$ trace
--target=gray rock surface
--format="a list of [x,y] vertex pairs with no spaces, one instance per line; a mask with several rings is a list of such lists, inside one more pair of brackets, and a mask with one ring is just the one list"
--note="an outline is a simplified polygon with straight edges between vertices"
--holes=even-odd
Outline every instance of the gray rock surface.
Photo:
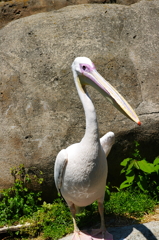
[[[120,227],[108,228],[108,230],[113,236],[113,240],[159,240],[159,221],[153,221],[155,222],[151,222],[143,224],[137,224],[128,226]],[[72,236],[72,234],[71,234],[64,237],[59,240],[71,240]]]
[[71,6],[55,11],[39,14],[13,21],[0,30],[0,56],[1,68],[0,77],[1,81],[0,120],[1,127],[0,132],[0,188],[9,187],[13,182],[9,169],[22,163],[28,168],[33,167],[43,171],[45,180],[43,187],[45,198],[51,200],[56,194],[53,181],[53,163],[59,150],[81,140],[85,130],[85,124],[84,113],[75,88],[70,66],[76,56],[88,56],[95,64],[97,69],[128,101],[136,111],[142,122],[141,128],[137,126],[118,112],[97,92],[90,88],[89,91],[96,108],[101,136],[108,131],[113,131],[118,137],[109,157],[109,179],[115,184],[120,182],[120,163],[123,158],[128,157],[131,150],[132,143],[135,139],[141,143],[141,151],[146,158],[152,161],[159,153],[159,66],[159,0],[139,2],[130,6],[100,4]]
[[4,1],[0,1],[0,28],[4,27],[7,23],[13,20],[28,16],[42,12],[45,12],[53,10],[62,8],[70,5],[83,4],[101,3],[102,4],[113,3],[129,5],[133,4],[141,0],[53,0],[55,1],[49,0],[6,0]]

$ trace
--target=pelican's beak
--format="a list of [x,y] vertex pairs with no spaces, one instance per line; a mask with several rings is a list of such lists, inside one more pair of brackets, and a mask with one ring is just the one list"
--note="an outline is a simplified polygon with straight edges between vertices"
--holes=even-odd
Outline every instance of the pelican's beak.
[[132,108],[127,102],[113,86],[108,82],[98,73],[96,69],[92,69],[91,71],[84,74],[83,84],[88,84],[92,86],[98,90],[103,95],[122,113],[135,122],[139,125],[141,125],[141,123],[138,117],[135,112]]

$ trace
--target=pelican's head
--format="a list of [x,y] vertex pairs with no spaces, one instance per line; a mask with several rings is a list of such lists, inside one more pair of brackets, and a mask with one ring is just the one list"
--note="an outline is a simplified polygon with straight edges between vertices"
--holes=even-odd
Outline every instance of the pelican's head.
[[94,87],[96,89],[103,95],[122,113],[135,122],[139,125],[141,125],[141,123],[138,117],[134,111],[124,98],[119,94],[117,90],[98,73],[95,67],[95,66],[89,58],[83,57],[77,57],[74,61],[72,65],[72,70],[74,74],[74,77],[79,79],[81,87],[84,88],[85,85],[90,85]]

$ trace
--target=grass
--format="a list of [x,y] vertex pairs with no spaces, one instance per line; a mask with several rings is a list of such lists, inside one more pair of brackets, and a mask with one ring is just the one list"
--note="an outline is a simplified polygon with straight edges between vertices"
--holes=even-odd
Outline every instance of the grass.
[[[73,225],[71,215],[69,210],[65,202],[61,199],[57,199],[52,204],[48,204],[44,202],[38,211],[33,213],[32,217],[22,217],[20,221],[21,223],[27,222],[31,222],[31,227],[22,230],[16,233],[19,236],[23,236],[23,239],[27,239],[31,238],[36,237],[42,233],[42,238],[49,240],[55,240],[60,238],[69,233],[73,232]],[[139,222],[144,215],[144,214],[151,213],[155,209],[156,201],[151,198],[147,195],[143,193],[138,192],[124,191],[123,190],[118,192],[111,192],[109,200],[105,201],[105,209],[106,219],[108,215],[112,218],[112,216],[116,218],[120,217],[125,219],[125,221],[130,219],[134,219]],[[77,223],[80,228],[91,227],[97,225],[100,221],[97,204],[96,202],[91,205],[85,208],[83,212],[77,215]],[[12,239],[18,239],[13,237],[12,237]]]
[[124,216],[135,217],[139,219],[140,218],[146,213],[148,214],[149,213],[153,211],[155,204],[156,206],[156,201],[151,198],[146,194],[140,192],[134,191],[135,192],[129,191],[118,191],[120,192],[115,192],[111,194],[110,199],[108,202],[105,202],[105,208],[107,213],[113,213],[117,215]]

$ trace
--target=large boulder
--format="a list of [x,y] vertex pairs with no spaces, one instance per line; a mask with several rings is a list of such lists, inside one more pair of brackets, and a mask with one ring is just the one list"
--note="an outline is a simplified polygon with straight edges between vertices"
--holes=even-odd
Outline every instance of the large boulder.
[[32,15],[37,13],[55,10],[71,5],[82,4],[99,3],[103,4],[108,3],[113,3],[129,5],[137,2],[141,0],[53,0],[55,1],[49,0],[7,0],[3,1],[0,0],[0,28],[4,27],[7,23],[13,20]]
[[70,66],[76,56],[87,56],[94,62],[98,71],[128,100],[139,116],[142,123],[141,128],[120,113],[99,94],[92,88],[88,89],[96,108],[101,136],[108,131],[114,131],[117,136],[116,142],[109,157],[109,180],[114,184],[120,184],[120,162],[131,153],[133,140],[139,141],[141,145],[141,153],[151,161],[159,154],[159,67],[159,0],[139,2],[130,6],[100,4],[71,6],[55,11],[33,15],[13,21],[0,30],[1,91],[0,138],[0,189],[8,187],[14,182],[9,169],[23,163],[27,169],[32,167],[43,172],[44,182],[42,187],[45,198],[50,201],[57,195],[54,187],[53,174],[54,161],[58,152],[73,143],[80,141],[84,134],[85,128],[85,119],[83,109],[75,88]]

